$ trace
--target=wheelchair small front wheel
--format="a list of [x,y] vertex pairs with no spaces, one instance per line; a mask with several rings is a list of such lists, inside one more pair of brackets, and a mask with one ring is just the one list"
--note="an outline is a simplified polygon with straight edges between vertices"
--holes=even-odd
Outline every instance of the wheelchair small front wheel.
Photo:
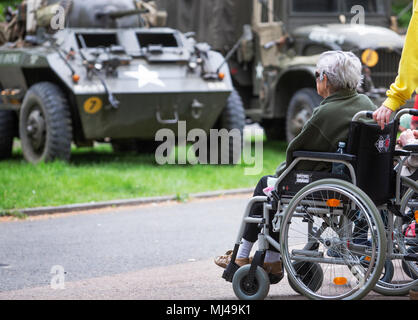
[[237,270],[234,275],[232,283],[234,292],[237,297],[241,300],[263,300],[267,295],[269,291],[270,285],[270,281],[268,275],[264,269],[259,266],[257,268],[254,276],[251,281],[249,274],[251,265],[245,265]]

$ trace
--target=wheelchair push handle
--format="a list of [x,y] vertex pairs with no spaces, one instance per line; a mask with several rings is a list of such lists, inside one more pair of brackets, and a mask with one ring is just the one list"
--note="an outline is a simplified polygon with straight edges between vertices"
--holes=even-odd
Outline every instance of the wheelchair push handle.
[[413,116],[418,116],[418,110],[416,109],[410,109],[406,108],[398,111],[395,116],[395,119],[398,120],[404,115],[407,114],[409,114]]
[[[395,120],[399,120],[403,115],[408,114],[415,116],[418,116],[418,109],[409,109],[405,108],[407,109],[402,109],[396,113],[395,117],[394,118]],[[373,119],[373,111],[361,111],[354,115],[354,116],[352,119],[352,121],[357,121],[361,118],[364,118]]]
[[356,113],[352,119],[353,122],[357,121],[361,118],[366,118],[373,119],[373,111],[359,111],[361,112]]

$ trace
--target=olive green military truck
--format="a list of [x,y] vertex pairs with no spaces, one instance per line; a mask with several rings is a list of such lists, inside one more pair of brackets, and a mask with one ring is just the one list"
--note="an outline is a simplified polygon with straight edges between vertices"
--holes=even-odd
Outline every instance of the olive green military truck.
[[234,84],[244,101],[247,119],[260,123],[264,128],[268,138],[279,139],[287,137],[288,142],[298,134],[314,108],[320,103],[321,99],[316,93],[314,71],[319,54],[328,50],[345,50],[354,52],[363,61],[364,85],[358,90],[367,95],[378,105],[383,101],[385,92],[396,76],[403,44],[403,38],[392,30],[391,1],[387,0],[239,0],[233,1],[177,0],[157,0],[158,5],[168,12],[167,25],[185,31],[194,31],[198,40],[203,39],[227,56]]

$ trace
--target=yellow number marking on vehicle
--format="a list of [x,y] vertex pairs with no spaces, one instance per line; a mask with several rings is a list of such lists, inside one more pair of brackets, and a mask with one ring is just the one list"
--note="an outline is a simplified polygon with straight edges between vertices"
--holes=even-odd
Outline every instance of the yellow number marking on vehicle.
[[103,103],[101,99],[97,97],[92,97],[88,99],[87,99],[84,104],[84,108],[85,112],[90,114],[94,114],[101,110]]
[[378,53],[374,50],[370,49],[366,49],[363,53],[361,57],[362,58],[362,62],[369,67],[373,67],[376,66],[379,60],[379,57]]

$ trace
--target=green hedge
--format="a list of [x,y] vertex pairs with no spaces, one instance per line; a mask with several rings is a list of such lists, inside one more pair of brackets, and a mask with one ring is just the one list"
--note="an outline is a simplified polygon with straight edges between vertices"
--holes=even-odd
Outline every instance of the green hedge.
[[4,9],[8,7],[9,6],[15,7],[22,1],[20,0],[1,0],[0,3],[0,21],[4,21],[4,14],[3,16]]
[[[407,28],[412,15],[412,11],[411,9],[409,10],[399,18],[398,23],[401,28]],[[394,15],[397,15],[406,7],[407,3],[406,5],[402,3],[396,4],[397,3],[393,4],[392,9]]]

